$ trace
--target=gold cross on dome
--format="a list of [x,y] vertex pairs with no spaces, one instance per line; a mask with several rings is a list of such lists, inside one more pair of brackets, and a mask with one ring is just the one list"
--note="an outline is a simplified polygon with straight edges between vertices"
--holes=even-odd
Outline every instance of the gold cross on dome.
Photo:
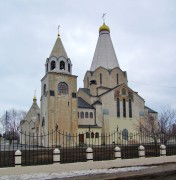
[[102,17],[103,21],[104,24],[105,22],[105,17],[106,13],[103,13]]

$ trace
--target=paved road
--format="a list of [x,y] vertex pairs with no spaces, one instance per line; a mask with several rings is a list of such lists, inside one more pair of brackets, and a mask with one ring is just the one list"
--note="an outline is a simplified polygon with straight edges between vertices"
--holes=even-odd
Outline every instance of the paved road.
[[[86,180],[90,179],[95,180],[176,180],[176,165],[175,163],[173,164],[167,164],[156,166],[152,168],[141,170],[129,172],[121,172],[113,174],[107,174],[91,175],[81,176],[69,178],[65,178],[65,179],[72,180]],[[55,180],[57,180],[57,178],[52,179]]]

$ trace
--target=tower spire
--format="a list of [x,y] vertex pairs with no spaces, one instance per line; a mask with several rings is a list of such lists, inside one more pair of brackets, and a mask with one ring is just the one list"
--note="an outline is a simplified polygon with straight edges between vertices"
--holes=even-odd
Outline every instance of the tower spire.
[[[99,67],[103,67],[107,69],[112,69],[116,67],[120,67],[118,62],[114,48],[111,40],[110,33],[110,29],[104,22],[103,24],[99,29],[99,36],[97,44],[93,58],[90,70],[93,71],[94,71]],[[105,21],[104,16],[105,18],[106,13],[104,13],[102,17],[103,19],[103,21]]]

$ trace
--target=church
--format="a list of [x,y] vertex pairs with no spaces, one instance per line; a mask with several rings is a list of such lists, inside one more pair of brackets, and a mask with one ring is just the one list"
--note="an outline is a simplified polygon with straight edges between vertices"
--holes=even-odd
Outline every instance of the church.
[[[65,49],[61,39],[60,34],[58,34],[56,41],[50,54],[45,63],[45,73],[41,81],[41,85],[40,116],[38,114],[38,109],[33,113],[35,117],[40,117],[37,124],[38,124],[35,128],[42,134],[49,132],[56,128],[62,132],[67,132],[71,134],[80,133],[84,133],[91,130],[97,136],[101,133],[105,133],[112,132],[118,128],[124,133],[128,135],[132,134],[137,131],[135,127],[145,115],[150,114],[157,117],[157,112],[145,106],[145,101],[139,94],[131,89],[128,85],[128,81],[127,72],[121,69],[114,49],[110,34],[110,28],[104,23],[99,29],[99,35],[92,62],[83,79],[84,87],[77,90],[77,76],[72,73],[72,62]],[[24,120],[25,125],[25,121],[31,121],[28,115],[28,119]],[[84,136],[79,140],[84,141]],[[33,103],[36,104],[36,98]]]

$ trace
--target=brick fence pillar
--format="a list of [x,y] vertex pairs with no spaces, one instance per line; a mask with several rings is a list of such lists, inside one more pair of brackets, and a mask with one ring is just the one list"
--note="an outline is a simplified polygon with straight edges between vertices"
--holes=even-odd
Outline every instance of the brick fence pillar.
[[140,158],[144,158],[145,156],[145,147],[141,145],[138,147],[139,157]]
[[86,154],[87,162],[90,161],[88,162],[93,161],[93,149],[90,147],[86,149]]
[[21,164],[22,154],[20,150],[16,150],[18,151],[15,151],[15,166],[21,166]]
[[165,145],[161,145],[160,148],[160,156],[166,156],[166,146]]
[[121,151],[120,147],[117,146],[117,148],[116,146],[114,150],[115,154],[115,159],[118,160],[116,159],[121,159]]
[[54,148],[53,155],[53,163],[60,163],[60,151],[57,147],[55,150]]

